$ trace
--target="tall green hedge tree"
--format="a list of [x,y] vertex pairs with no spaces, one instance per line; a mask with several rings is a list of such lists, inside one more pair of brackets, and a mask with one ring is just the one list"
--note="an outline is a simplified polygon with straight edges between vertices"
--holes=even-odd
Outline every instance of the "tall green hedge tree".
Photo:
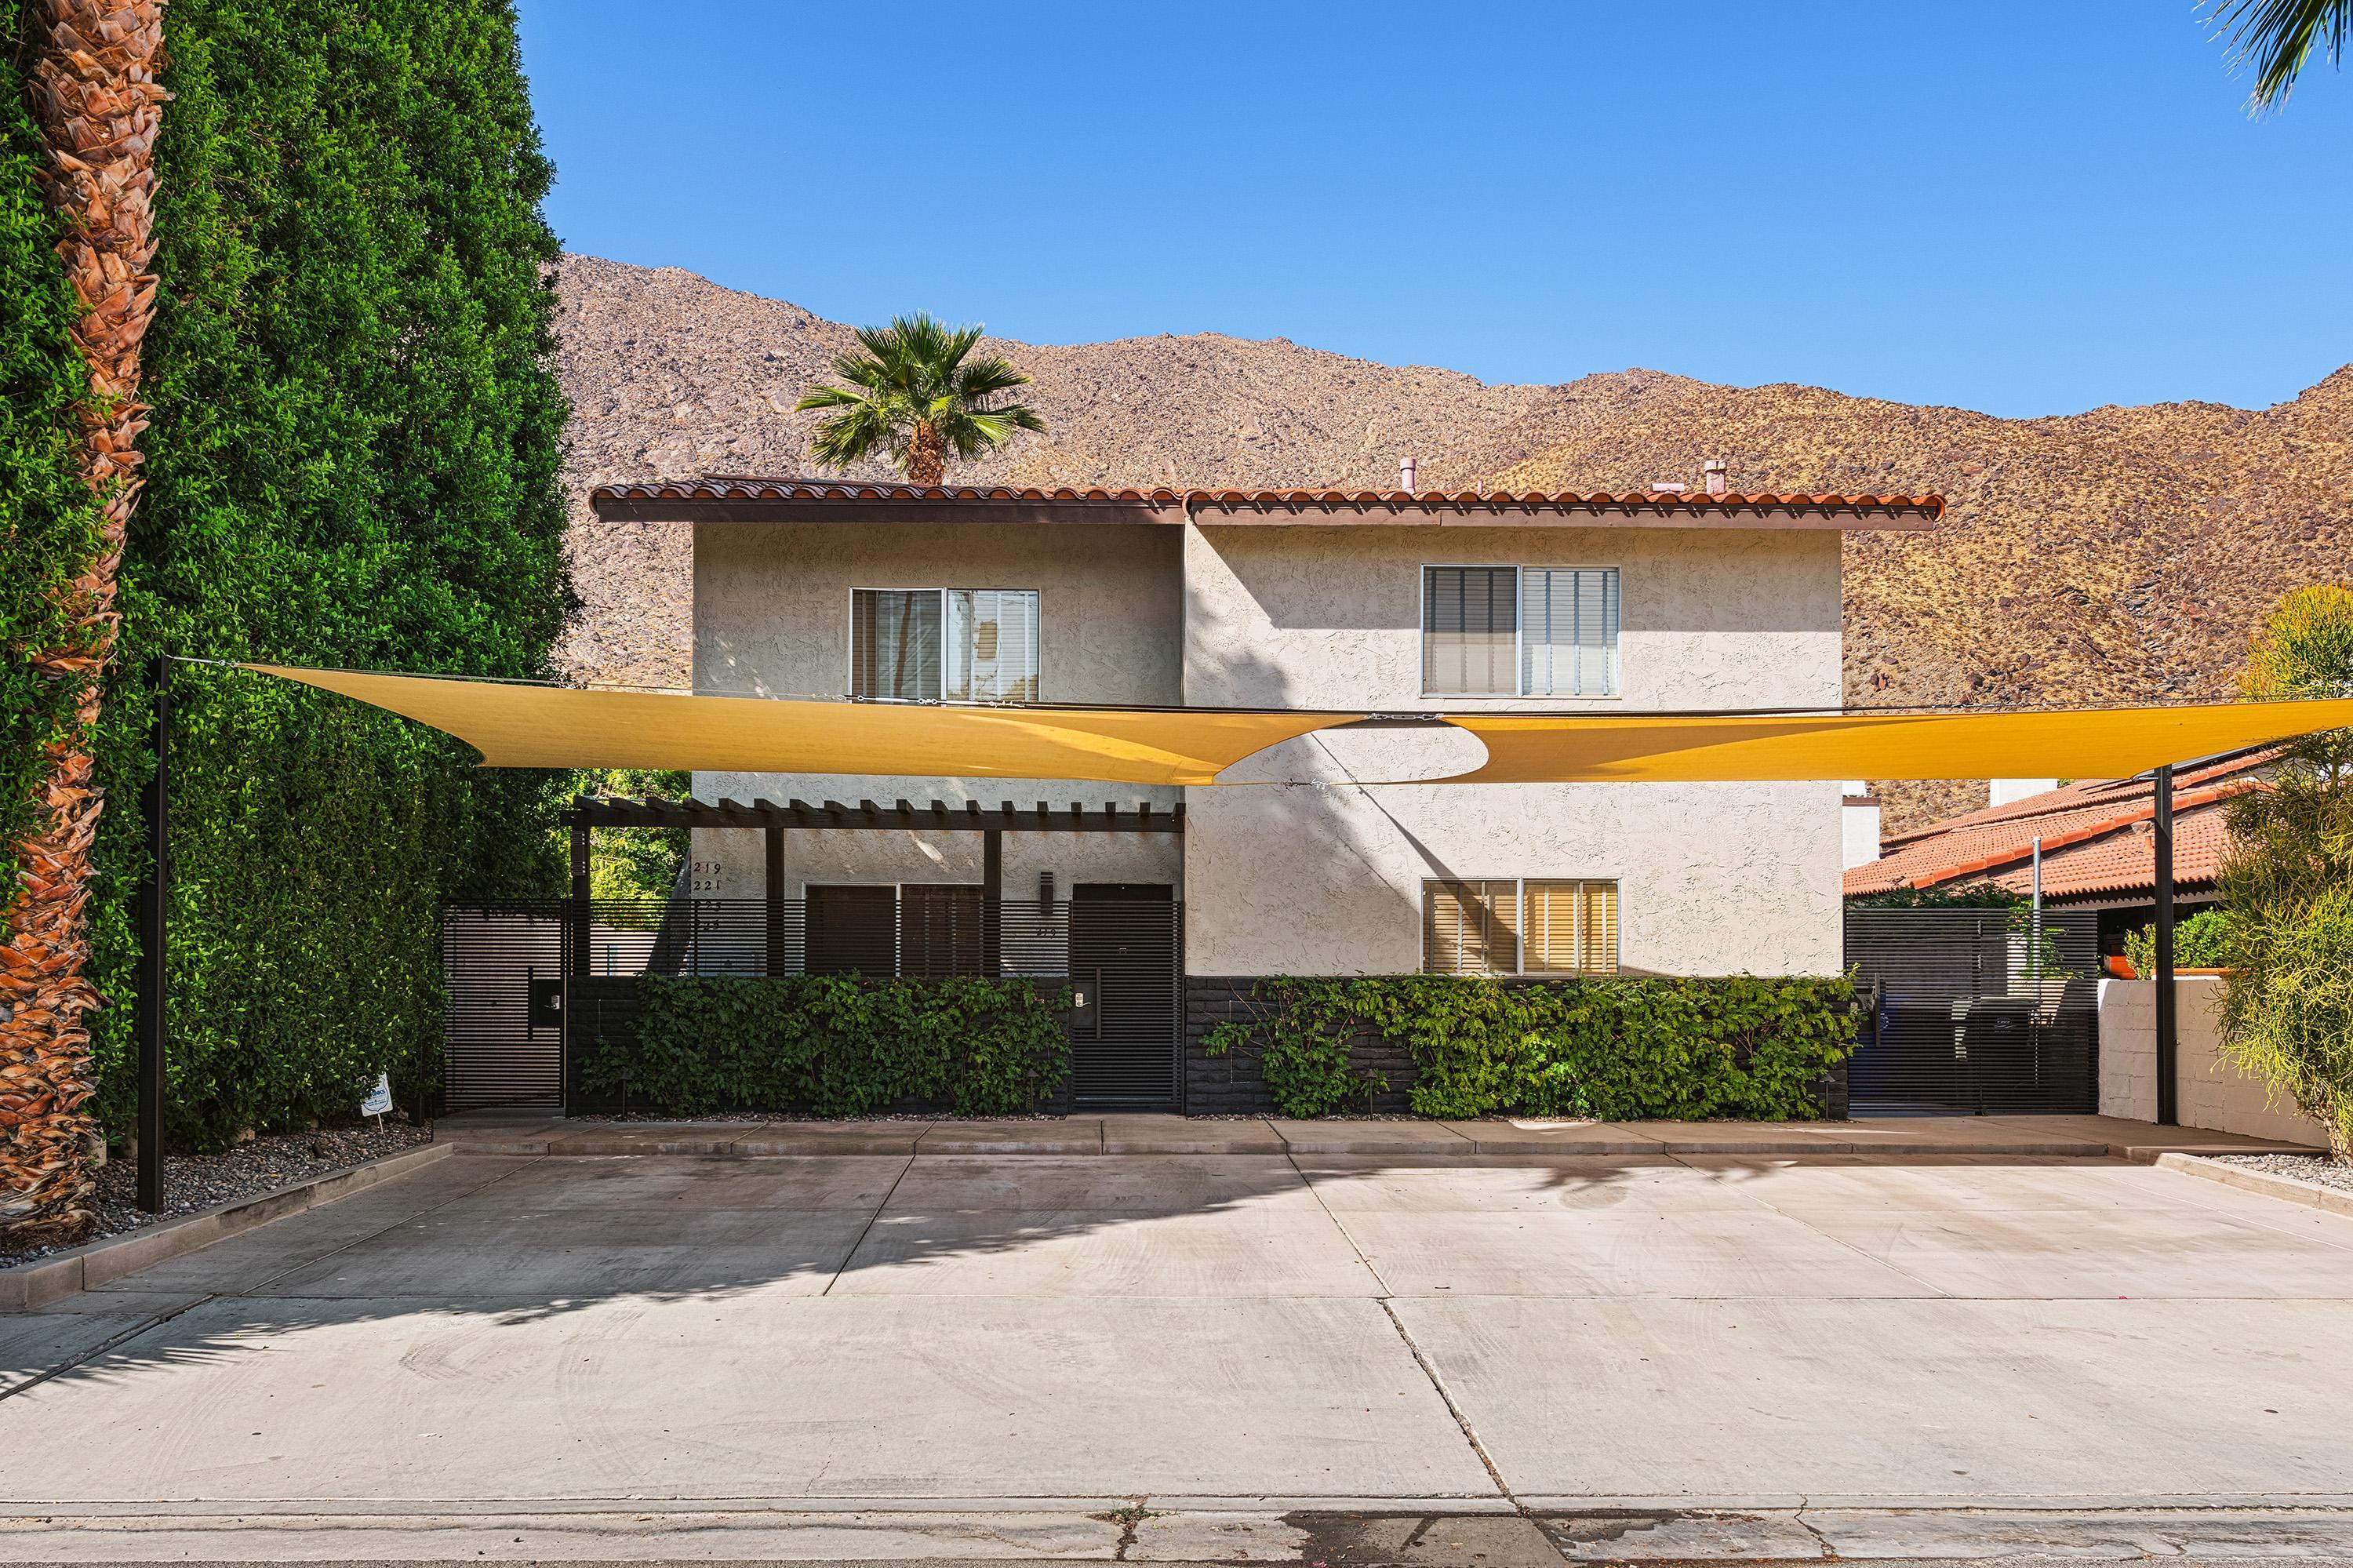
[[[2224,1036],[2229,1053],[2327,1127],[2337,1159],[2353,1158],[2353,730],[2315,736],[2295,745],[2268,784],[2234,800],[2229,816],[2232,842],[2217,883],[2227,912],[2222,955],[2232,969],[2223,996]],[[2273,613],[2252,649],[2245,687],[2254,697],[2353,695],[2353,588],[2320,585],[2291,592]]]
[[[128,619],[103,756],[110,796],[134,802],[144,776],[142,656],[162,649],[187,657],[541,677],[569,605],[559,469],[565,406],[554,376],[554,240],[539,210],[551,176],[532,122],[511,5],[500,0],[174,0],[166,15],[172,95],[157,150],[160,304],[148,342],[148,482],[125,570]],[[470,750],[350,702],[210,664],[174,670],[172,1138],[196,1145],[351,1114],[378,1070],[410,1089],[436,1071],[440,1014],[435,927],[446,897],[554,889],[544,777],[474,771]],[[128,904],[142,854],[133,810],[104,818],[97,974],[109,999],[126,999],[135,950]],[[129,1118],[129,1007],[100,1014],[101,1117],[116,1128]]]

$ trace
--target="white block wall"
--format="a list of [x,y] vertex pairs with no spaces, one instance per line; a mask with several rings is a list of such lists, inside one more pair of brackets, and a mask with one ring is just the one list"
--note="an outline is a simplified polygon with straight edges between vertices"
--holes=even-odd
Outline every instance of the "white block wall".
[[[2214,976],[2186,976],[2176,980],[2179,1123],[2183,1126],[2326,1148],[2327,1133],[2319,1122],[2297,1112],[2290,1101],[2273,1102],[2267,1084],[2244,1075],[2220,1053],[2219,1005],[2223,980]],[[2153,1122],[2157,1114],[2156,1034],[2156,980],[2102,980],[2099,990],[2100,1111],[2104,1115]]]

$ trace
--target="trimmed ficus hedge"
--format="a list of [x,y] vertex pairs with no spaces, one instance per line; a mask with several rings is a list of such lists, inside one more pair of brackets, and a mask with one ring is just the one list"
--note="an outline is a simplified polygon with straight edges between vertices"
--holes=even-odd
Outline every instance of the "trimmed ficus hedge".
[[1629,979],[1510,982],[1475,975],[1262,980],[1253,990],[1254,1019],[1219,1025],[1204,1040],[1207,1052],[1255,1051],[1279,1109],[1287,1116],[1317,1117],[1360,1103],[1387,1086],[1385,1075],[1352,1064],[1356,1044],[1367,1038],[1408,1048],[1416,1067],[1411,1107],[1422,1115],[1457,1119],[1504,1112],[1608,1119],[1737,1118],[1802,1120],[1825,1114],[1819,1094],[1826,1074],[1852,1052],[1856,1033],[1852,986],[1841,978]]
[[[110,679],[99,755],[108,791],[93,896],[101,1118],[118,1137],[130,1123],[133,893],[146,855],[138,805],[148,770],[146,656],[159,651],[210,658],[544,679],[569,600],[560,471],[565,404],[555,380],[550,268],[559,252],[539,208],[551,172],[538,146],[507,0],[173,0],[165,17],[170,101],[157,144],[158,314],[145,340],[148,462],[125,564],[123,653]],[[344,699],[232,671],[185,663],[174,671],[173,998],[168,1134],[174,1147],[215,1147],[237,1134],[351,1118],[379,1071],[390,1070],[403,1104],[437,1076],[442,1004],[436,923],[445,900],[556,894],[563,883],[547,835],[555,791],[548,776],[479,768],[467,747]]]
[[1031,1109],[1058,1091],[1070,1071],[1069,1044],[1061,1015],[1068,998],[1047,994],[1027,979],[865,980],[855,976],[672,977],[648,975],[638,981],[642,1011],[635,1041],[597,1039],[586,1045],[579,1079],[586,1091],[652,1111],[692,1115],[729,1109],[801,1110],[828,1116],[865,1115],[909,1100],[951,1105],[960,1116],[1009,1115]]

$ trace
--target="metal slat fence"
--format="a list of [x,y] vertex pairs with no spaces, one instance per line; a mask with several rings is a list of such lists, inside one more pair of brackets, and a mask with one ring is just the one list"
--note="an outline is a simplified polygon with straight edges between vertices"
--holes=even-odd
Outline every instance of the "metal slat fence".
[[[441,935],[447,986],[445,1103],[453,1111],[504,1103],[564,1101],[565,1095],[563,1018],[568,981],[584,975],[594,983],[581,989],[606,1017],[634,976],[855,974],[871,979],[987,975],[1070,982],[1078,1001],[1071,1015],[1076,1095],[1082,1100],[1163,1103],[1175,1098],[1182,1016],[1181,904],[1167,899],[985,900],[975,887],[829,888],[800,899],[590,900],[585,913],[569,900],[506,901],[446,909]],[[575,970],[574,948],[585,938],[588,960]]]
[[2025,910],[1859,908],[1845,911],[1845,961],[1862,995],[1863,1034],[1849,1067],[1850,1101],[1854,1114],[2092,1113],[2097,1109],[2097,916],[2088,911],[2044,911],[2038,921]]

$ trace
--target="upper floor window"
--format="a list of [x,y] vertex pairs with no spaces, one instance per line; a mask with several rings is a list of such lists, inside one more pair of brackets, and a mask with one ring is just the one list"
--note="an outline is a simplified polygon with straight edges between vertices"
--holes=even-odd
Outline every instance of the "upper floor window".
[[853,696],[883,700],[1026,703],[1039,700],[1039,593],[1035,590],[944,588],[852,589],[849,688]]
[[1425,567],[1422,626],[1423,691],[1430,695],[1615,695],[1619,689],[1620,574],[1615,567],[1525,567],[1507,566]]

